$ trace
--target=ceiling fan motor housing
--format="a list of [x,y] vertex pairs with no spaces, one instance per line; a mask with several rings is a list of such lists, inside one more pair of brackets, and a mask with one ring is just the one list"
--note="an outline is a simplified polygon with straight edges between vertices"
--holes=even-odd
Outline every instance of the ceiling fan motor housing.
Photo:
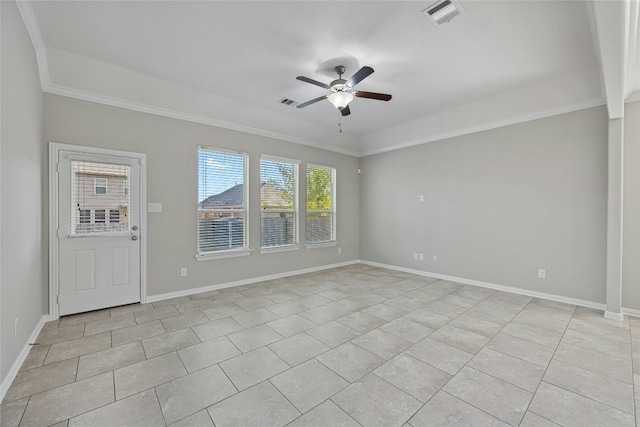
[[351,87],[346,84],[346,80],[342,79],[337,79],[333,81],[332,81],[330,85],[330,90],[335,93],[336,92],[347,92],[351,90]]
[[342,65],[335,66],[335,72],[339,75],[339,79],[333,80],[330,84],[330,89],[333,93],[338,92],[349,92],[351,88],[350,86],[346,85],[346,80],[341,77],[346,72],[346,67]]

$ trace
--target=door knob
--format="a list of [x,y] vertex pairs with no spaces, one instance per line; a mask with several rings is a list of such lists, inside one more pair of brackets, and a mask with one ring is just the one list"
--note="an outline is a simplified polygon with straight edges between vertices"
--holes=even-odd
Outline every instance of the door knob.
[[132,235],[131,238],[131,240],[135,240],[134,241],[139,239],[140,238],[136,235]]

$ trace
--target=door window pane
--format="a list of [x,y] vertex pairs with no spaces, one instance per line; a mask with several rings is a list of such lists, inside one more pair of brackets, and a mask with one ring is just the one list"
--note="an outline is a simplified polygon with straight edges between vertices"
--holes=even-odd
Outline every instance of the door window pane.
[[129,232],[128,214],[130,199],[129,191],[123,191],[129,188],[130,180],[130,166],[123,165],[77,161],[71,160],[71,216],[70,231],[71,235],[94,233]]

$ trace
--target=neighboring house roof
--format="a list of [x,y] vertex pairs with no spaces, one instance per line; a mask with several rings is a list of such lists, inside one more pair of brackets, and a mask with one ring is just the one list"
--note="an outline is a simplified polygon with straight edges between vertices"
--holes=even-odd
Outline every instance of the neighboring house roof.
[[[200,202],[198,207],[205,208],[214,208],[240,206],[242,205],[243,193],[243,184],[238,184],[218,194],[210,196]],[[268,183],[263,182],[261,185],[261,203],[271,207],[288,206],[288,202],[282,197],[281,190]]]
[[203,200],[199,203],[199,207],[209,208],[224,207],[238,206],[243,204],[243,184],[238,184],[218,194],[210,196]]
[[260,193],[261,199],[261,207],[264,208],[268,207],[273,208],[290,207],[291,203],[284,198],[281,190],[268,183],[263,182],[261,185],[261,189]]

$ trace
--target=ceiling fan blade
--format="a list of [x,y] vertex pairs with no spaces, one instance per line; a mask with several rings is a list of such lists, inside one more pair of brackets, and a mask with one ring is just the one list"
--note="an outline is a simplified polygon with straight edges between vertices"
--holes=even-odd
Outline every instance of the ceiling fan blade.
[[346,116],[350,115],[350,109],[348,105],[341,111],[342,116]]
[[349,86],[353,87],[374,72],[374,71],[371,67],[365,66],[364,66],[354,74],[351,78],[347,80],[346,84]]
[[300,76],[296,77],[298,80],[302,81],[319,86],[323,88],[328,89],[330,88],[330,86],[326,84],[312,79],[304,76]]
[[303,103],[296,106],[298,108],[303,108],[315,103],[323,100],[327,98],[328,96],[329,95],[325,95],[308,101]]
[[354,93],[356,97],[359,97],[373,99],[385,101],[389,101],[393,97],[391,95],[387,94],[375,93],[371,92],[359,91],[354,92]]

